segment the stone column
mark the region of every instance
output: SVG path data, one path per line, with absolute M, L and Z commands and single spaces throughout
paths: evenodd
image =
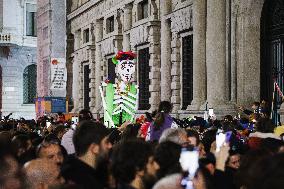
M 165 100 L 170 101 L 171 97 L 171 89 L 170 91 L 171 85 L 171 36 L 171 32 L 170 25 L 169 21 L 164 17 L 171 12 L 171 1 L 167 0 L 163 0 L 160 5 L 161 23 L 161 74 L 161 101 Z
M 69 104 L 68 111 L 72 111 L 72 109 L 70 109 L 70 105 L 72 104 L 74 108 L 74 106 L 72 92 L 73 75 L 73 67 L 74 57 L 72 56 L 66 56 L 68 57 L 67 60 L 68 61 L 66 65 L 67 69 L 67 94 L 66 96 L 69 102 L 67 103 Z
M 95 109 L 96 103 L 95 105 L 96 100 L 95 99 L 97 98 L 96 93 L 97 88 L 95 84 L 96 84 L 96 57 L 95 59 L 96 51 L 96 42 L 95 27 L 95 23 L 91 23 L 90 26 L 90 38 L 91 44 L 89 47 L 88 51 L 89 51 L 88 55 L 89 57 L 90 79 L 89 88 L 90 86 L 90 104 L 89 102 L 90 109 L 92 113 L 95 113 Z
M 95 104 L 96 100 L 95 100 L 97 97 L 96 92 L 97 88 L 95 84 L 96 84 L 96 67 L 95 56 L 96 50 L 94 45 L 90 46 L 89 53 L 90 71 L 90 81 L 89 85 L 90 89 L 90 104 L 89 102 L 90 109 L 91 111 L 95 110 Z M 94 111 L 93 113 L 95 113 Z
M 102 79 L 101 74 L 102 76 L 102 66 L 101 62 L 102 58 L 101 50 L 101 46 L 99 43 L 100 40 L 101 42 L 103 35 L 103 20 L 97 20 L 95 24 L 95 30 L 96 42 L 95 61 L 95 97 L 96 95 L 95 102 L 95 109 L 92 111 L 95 113 L 99 113 L 102 107 L 101 96 L 99 91 L 99 87 L 101 86 Z
M 171 59 L 172 64 L 171 75 L 172 79 L 171 84 L 171 92 L 172 90 L 171 102 L 173 105 L 172 113 L 175 114 L 177 114 L 180 109 L 181 101 L 181 76 L 180 72 L 181 56 L 180 58 L 181 50 L 181 42 L 180 37 L 179 39 L 176 33 L 172 35 L 171 46 L 172 50 Z
M 206 0 L 195 0 L 193 3 L 193 100 L 188 108 L 190 110 L 200 110 L 200 106 L 205 103 L 206 97 Z
M 131 4 L 127 4 L 126 6 L 125 4 L 124 11 L 123 27 L 124 32 L 123 39 L 123 49 L 124 51 L 128 51 L 131 50 L 130 43 L 130 36 L 128 32 L 127 31 L 131 29 L 132 23 L 132 11 L 133 5 Z
M 101 74 L 102 70 L 101 59 L 102 59 L 101 54 L 101 45 L 97 44 L 96 47 L 95 63 L 96 67 L 95 72 L 95 84 L 96 88 L 95 93 L 96 98 L 95 99 L 95 108 L 93 112 L 98 114 L 100 111 L 102 107 L 101 95 L 99 89 L 100 85 L 101 87 L 102 80 L 102 76 L 101 78 L 102 72 Z
M 126 31 L 130 29 L 131 29 L 132 25 L 132 11 L 133 5 L 131 4 L 126 4 L 124 8 L 124 16 L 123 23 L 124 31 Z
M 149 24 L 149 37 L 148 39 L 150 43 L 149 52 L 150 56 L 149 63 L 151 70 L 149 74 L 149 76 L 151 83 L 149 87 L 149 90 L 151 94 L 151 96 L 149 100 L 149 104 L 151 105 L 150 111 L 156 110 L 158 107 L 160 100 L 160 73 L 159 75 L 160 67 L 160 50 L 161 52 L 160 45 L 160 22 L 158 21 L 151 21 Z
M 207 73 L 207 98 L 209 107 L 213 107 L 216 109 L 223 105 L 227 102 L 226 95 L 227 97 L 226 90 L 226 1 L 222 0 L 211 0 L 207 2 L 207 22 L 206 45 L 206 51 Z
M 79 107 L 79 93 L 78 95 L 79 89 L 79 79 L 77 78 L 80 78 L 79 71 L 80 71 L 79 68 L 78 56 L 77 54 L 74 55 L 73 70 L 73 74 L 72 91 L 73 95 L 72 93 L 74 103 L 74 107 L 72 111 L 73 112 L 78 112 L 80 108 Z
M 77 62 L 78 66 L 77 68 L 78 68 L 79 75 L 77 79 L 78 81 L 79 90 L 78 89 L 77 94 L 78 92 L 79 91 L 78 97 L 79 99 L 79 101 L 78 105 L 79 109 L 80 110 L 84 108 L 84 83 L 83 81 L 84 77 L 84 73 L 82 61 L 83 57 L 82 58 L 83 50 L 79 50 L 77 56 L 80 58 L 76 60 L 79 62 Z
M 127 51 L 131 50 L 130 39 L 130 34 L 124 34 L 123 37 L 123 51 Z
M 236 6 L 233 2 L 231 5 L 231 102 L 236 103 L 237 101 L 237 73 L 236 48 L 236 36 L 237 18 L 237 8 L 234 6 Z

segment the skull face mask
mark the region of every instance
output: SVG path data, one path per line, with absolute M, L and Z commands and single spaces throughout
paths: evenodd
M 117 55 L 116 56 L 112 58 L 112 62 L 117 65 L 117 72 L 121 79 L 123 81 L 127 83 L 131 81 L 133 73 L 135 72 L 135 60 L 136 54 L 130 51 L 127 52 L 119 51 Z
M 122 81 L 126 82 L 130 82 L 130 81 L 132 78 L 132 76 L 135 71 L 135 67 L 134 60 L 120 60 L 122 61 L 117 61 L 119 62 L 117 66 L 118 66 L 118 70 L 117 68 L 118 74 L 119 74 Z

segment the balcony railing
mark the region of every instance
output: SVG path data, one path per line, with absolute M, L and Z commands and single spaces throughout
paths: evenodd
M 11 34 L 4 34 L 0 33 L 0 43 L 10 43 L 11 42 L 11 38 L 12 38 Z

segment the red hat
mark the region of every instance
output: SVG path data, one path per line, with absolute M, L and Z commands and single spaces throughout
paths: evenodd
M 112 62 L 115 64 L 118 64 L 118 60 L 131 60 L 135 59 L 137 55 L 131 51 L 126 52 L 122 51 L 119 51 L 116 56 L 112 58 Z

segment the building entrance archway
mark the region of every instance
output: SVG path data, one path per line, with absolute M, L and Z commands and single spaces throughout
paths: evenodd
M 282 99 L 279 92 L 274 93 L 274 82 L 277 82 L 280 90 L 283 91 L 284 89 L 284 0 L 266 0 L 263 7 L 261 21 L 261 84 L 261 99 L 267 100 L 269 105 L 274 102 L 272 107 L 273 115 L 274 122 L 277 123 L 278 117 L 276 114 L 277 109 L 279 109 L 282 102 Z

